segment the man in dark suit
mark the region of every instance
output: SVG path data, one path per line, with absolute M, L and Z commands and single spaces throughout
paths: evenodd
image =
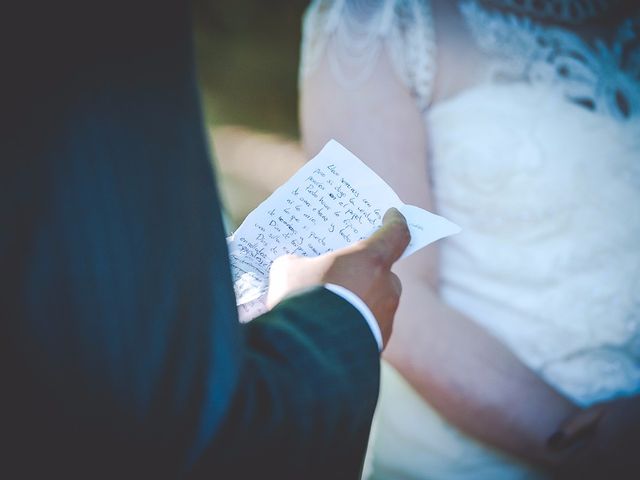
M 188 8 L 180 1 L 116 0 L 101 2 L 61 0 L 57 2 L 19 2 L 4 11 L 3 31 L 15 44 L 4 43 L 5 86 L 2 93 L 0 292 L 2 311 L 0 420 L 2 427 L 0 478 L 173 478 L 183 476 L 214 478 L 357 478 L 378 390 L 379 348 L 372 331 L 388 338 L 400 288 L 389 268 L 408 243 L 408 232 L 400 214 L 390 213 L 382 230 L 368 242 L 316 259 L 284 258 L 274 270 L 273 310 L 245 326 L 238 325 L 217 196 L 203 132 L 193 66 Z M 328 283 L 351 302 L 324 287 Z

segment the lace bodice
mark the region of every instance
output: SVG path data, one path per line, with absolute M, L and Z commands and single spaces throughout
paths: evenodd
M 640 36 L 640 16 L 624 19 L 616 30 L 613 41 L 609 43 L 597 39 L 590 43 L 584 41 L 578 36 L 563 28 L 541 26 L 528 18 L 500 12 L 492 12 L 482 8 L 478 1 L 461 2 L 460 9 L 478 45 L 481 49 L 494 55 L 492 79 L 506 76 L 536 84 L 550 85 L 563 97 L 590 109 L 624 119 L 640 114 L 640 46 L 637 41 Z
M 640 114 L 640 14 L 620 19 L 611 40 L 595 39 L 586 41 L 569 29 L 536 22 L 532 17 L 520 15 L 526 2 L 513 2 L 506 0 L 492 0 L 499 5 L 512 5 L 508 10 L 486 8 L 480 0 L 458 1 L 458 8 L 478 48 L 488 55 L 488 74 L 477 82 L 495 82 L 516 81 L 554 86 L 554 93 L 590 109 L 626 120 Z M 387 48 L 397 74 L 414 96 L 419 107 L 424 110 L 431 102 L 436 72 L 436 38 L 431 2 L 423 0 L 315 0 L 305 15 L 301 71 L 302 77 L 317 68 L 319 58 L 327 51 L 333 75 L 347 88 L 356 88 L 370 76 L 381 49 Z M 605 2 L 547 2 L 532 2 L 546 6 L 565 22 L 571 20 L 570 7 L 577 5 L 575 15 L 579 18 L 598 13 Z M 325 49 L 329 42 L 333 48 Z

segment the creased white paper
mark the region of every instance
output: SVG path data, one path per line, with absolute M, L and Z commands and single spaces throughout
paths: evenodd
M 405 257 L 437 240 L 460 232 L 460 227 L 446 219 L 415 206 L 404 204 L 387 183 L 338 142 L 331 139 L 320 152 L 252 212 L 228 240 L 233 281 L 241 320 L 246 321 L 266 311 L 265 301 L 270 264 L 282 254 L 295 254 L 303 256 L 317 256 L 341 248 L 368 237 L 381 227 L 383 214 L 391 207 L 397 208 L 406 218 L 411 234 L 411 241 L 402 256 Z

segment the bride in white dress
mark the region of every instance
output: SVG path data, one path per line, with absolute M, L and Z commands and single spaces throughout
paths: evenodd
M 563 471 L 615 478 L 640 475 L 637 459 L 625 452 L 640 442 L 640 17 L 636 2 L 572 0 L 468 0 L 456 1 L 380 0 L 321 0 L 313 2 L 305 15 L 300 82 L 302 133 L 309 158 L 330 138 L 337 138 L 387 180 L 406 202 L 435 210 L 462 226 L 464 232 L 398 267 L 404 290 L 392 340 L 385 353 L 381 394 L 364 475 L 377 479 L 472 479 L 533 478 Z M 603 403 L 605 413 L 587 439 L 572 449 L 562 449 L 562 436 L 550 437 L 586 407 Z

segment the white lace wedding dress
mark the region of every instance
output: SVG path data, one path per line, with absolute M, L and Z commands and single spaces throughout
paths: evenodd
M 334 76 L 350 89 L 367 79 L 380 50 L 386 48 L 400 77 L 416 99 L 429 133 L 434 196 L 440 213 L 463 227 L 463 233 L 441 244 L 441 278 L 443 299 L 484 326 L 513 350 L 531 369 L 580 405 L 640 392 L 640 20 L 639 16 L 620 17 L 614 36 L 605 41 L 593 36 L 589 41 L 573 33 L 572 25 L 593 17 L 606 2 L 463 0 L 455 6 L 478 50 L 485 54 L 485 68 L 469 87 L 444 100 L 432 102 L 433 82 L 437 71 L 438 29 L 430 2 L 414 0 L 361 1 L 313 1 L 305 18 L 301 76 L 312 73 L 328 42 L 333 42 L 328 61 Z M 376 479 L 487 479 L 536 477 L 540 474 L 465 435 L 439 416 L 390 366 L 384 365 L 380 400 L 366 467 L 367 474 Z M 535 8 L 552 9 L 554 22 Z

